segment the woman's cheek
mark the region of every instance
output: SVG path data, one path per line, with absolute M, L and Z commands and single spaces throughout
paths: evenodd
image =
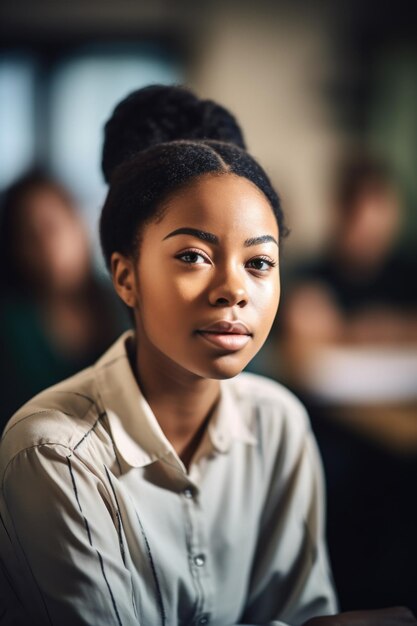
M 265 280 L 261 280 L 254 284 L 251 293 L 254 303 L 258 303 L 264 308 L 268 309 L 279 301 L 280 293 L 280 282 L 278 277 L 272 277 Z
M 254 306 L 256 307 L 258 314 L 258 318 L 264 334 L 268 334 L 271 328 L 279 308 L 280 294 L 280 288 L 279 281 L 277 282 L 270 281 L 269 284 L 263 285 L 253 299 Z
M 171 290 L 178 301 L 184 304 L 188 304 L 193 302 L 204 293 L 208 287 L 208 278 L 202 275 L 202 272 L 196 271 L 190 271 L 188 275 L 183 275 L 173 279 L 171 282 Z

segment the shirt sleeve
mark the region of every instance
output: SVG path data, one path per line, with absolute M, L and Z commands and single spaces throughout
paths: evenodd
M 306 426 L 302 441 L 286 470 L 279 455 L 276 459 L 261 521 L 259 537 L 245 610 L 240 624 L 270 626 L 300 626 L 314 616 L 335 614 L 338 609 L 336 596 L 328 558 L 324 532 L 325 495 L 323 470 L 316 442 L 306 415 Z M 284 483 L 282 473 L 286 473 Z
M 1 524 L 0 542 L 4 572 L 14 596 L 10 600 L 10 615 L 20 607 L 23 618 L 13 623 L 38 625 L 57 624 L 61 626 L 136 626 L 140 623 L 134 603 L 131 576 L 124 563 L 123 539 L 119 536 L 117 524 L 110 497 L 102 481 L 69 449 L 60 445 L 45 444 L 22 451 L 11 460 L 5 472 L 0 502 Z

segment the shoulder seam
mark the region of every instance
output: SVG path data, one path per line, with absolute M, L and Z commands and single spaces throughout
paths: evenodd
M 57 446 L 63 448 L 69 452 L 66 458 L 71 458 L 69 457 L 75 456 L 80 463 L 85 466 L 89 473 L 92 473 L 88 466 L 82 458 L 76 452 L 76 447 L 84 440 L 82 439 L 77 445 L 72 448 L 60 442 L 55 441 L 51 441 L 35 444 L 22 449 L 15 453 L 9 460 L 3 471 L 2 482 L 1 487 L 3 491 L 5 476 L 8 468 L 10 464 L 16 457 L 22 453 L 36 448 L 47 447 L 52 447 Z M 103 415 L 102 413 L 96 421 L 96 424 Z M 92 429 L 87 433 L 88 435 Z
M 33 412 L 28 415 L 26 415 L 10 426 L 10 427 L 3 435 L 1 440 L 3 441 L 8 434 L 15 427 L 25 420 L 36 415 L 40 415 L 52 413 L 57 412 L 68 416 L 69 417 L 77 417 L 73 414 L 59 409 L 50 408 L 52 409 L 45 409 Z M 85 396 L 81 396 L 90 401 L 90 404 L 86 410 L 79 418 L 80 420 L 84 419 L 93 404 L 98 409 L 96 402 L 92 399 Z M 83 395 L 77 393 L 73 395 Z M 68 393 L 73 393 L 72 391 Z
M 90 401 L 90 402 L 95 404 L 95 400 L 86 395 L 76 391 L 68 390 L 62 389 L 64 390 L 55 390 L 54 393 L 63 393 L 75 395 L 83 398 Z
M 94 423 L 91 427 L 81 438 L 73 447 L 68 446 L 61 442 L 50 441 L 41 443 L 34 444 L 23 448 L 16 452 L 9 460 L 3 471 L 2 486 L 3 487 L 5 474 L 10 463 L 21 453 L 28 450 L 45 446 L 60 446 L 70 451 L 70 456 L 75 452 L 78 447 L 82 444 L 95 428 L 100 420 L 102 418 L 107 414 L 103 413 L 99 413 L 97 418 Z M 52 412 L 55 410 L 51 409 L 49 410 L 39 411 L 25 417 L 30 417 L 34 415 Z M 63 413 L 70 417 L 74 417 L 70 414 L 68 414 L 61 411 Z M 91 407 L 91 405 L 82 417 L 83 418 Z M 4 436 L 5 437 L 9 431 L 7 431 Z M 23 417 L 18 423 L 24 419 Z M 95 402 L 94 405 L 98 408 Z
M 101 413 L 98 410 L 98 406 L 94 403 L 97 409 L 98 415 L 93 425 L 92 426 L 82 437 L 75 445 L 73 449 L 74 450 L 76 450 L 81 443 L 88 437 L 95 428 L 97 425 L 100 419 L 106 415 L 105 412 Z
M 71 456 L 73 451 L 70 447 L 58 442 L 48 441 L 50 442 L 39 443 L 41 444 L 35 444 L 22 449 L 15 453 L 9 460 L 3 471 L 2 481 L 1 486 L 3 492 L 4 490 L 4 483 L 7 470 L 12 461 L 20 454 L 23 452 L 37 448 L 49 446 L 50 447 L 55 446 L 59 446 L 69 451 Z
M 45 409 L 41 410 L 35 411 L 34 412 L 24 416 L 16 422 L 9 427 L 4 433 L 1 439 L 3 441 L 10 432 L 18 425 L 25 420 L 36 415 L 40 415 L 47 414 L 55 412 L 55 411 L 66 415 L 71 417 L 72 415 L 63 411 L 55 409 Z

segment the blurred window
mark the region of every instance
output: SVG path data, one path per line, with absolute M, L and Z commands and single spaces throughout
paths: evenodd
M 0 160 L 1 164 L 0 173 L 0 188 L 6 187 L 25 170 L 29 167 L 34 157 L 35 140 L 34 135 L 34 110 L 33 105 L 35 97 L 35 64 L 29 57 L 17 55 L 0 58 Z
M 100 167 L 103 126 L 117 102 L 133 90 L 152 83 L 178 83 L 183 80 L 181 63 L 176 55 L 160 44 L 108 45 L 100 48 L 92 47 L 56 55 L 42 52 L 24 55 L 0 52 L 0 152 L 0 192 L 32 164 L 46 166 L 71 190 L 82 209 L 94 243 L 97 249 L 97 221 L 106 190 Z M 101 254 L 96 256 L 100 264 Z
M 70 59 L 62 64 L 52 77 L 50 88 L 50 144 L 48 152 L 50 165 L 59 177 L 73 189 L 77 189 L 84 203 L 97 207 L 105 192 L 100 166 L 103 126 L 116 103 L 133 90 L 151 83 L 171 83 L 180 81 L 180 73 L 174 62 L 152 53 L 142 54 L 131 53 L 114 55 L 106 54 L 87 54 Z

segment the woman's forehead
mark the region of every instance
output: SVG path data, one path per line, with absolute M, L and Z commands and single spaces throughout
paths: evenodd
M 211 232 L 221 238 L 238 232 L 248 237 L 269 234 L 278 239 L 278 224 L 272 208 L 267 198 L 254 184 L 245 178 L 231 174 L 220 175 L 204 175 L 186 187 L 173 194 L 166 203 L 163 216 L 155 226 L 159 233 L 168 233 L 176 228 L 187 226 Z

